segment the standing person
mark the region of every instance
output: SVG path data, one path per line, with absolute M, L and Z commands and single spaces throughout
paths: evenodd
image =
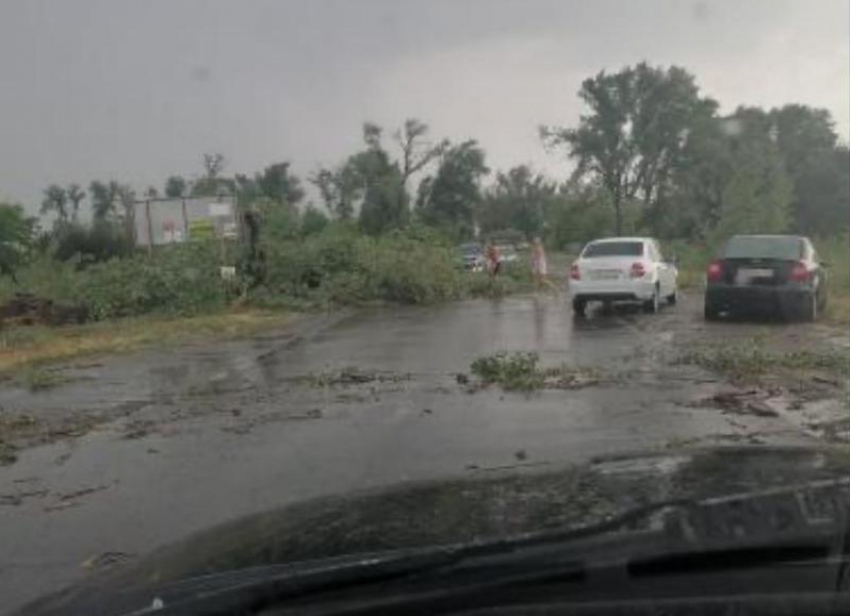
M 531 258 L 532 272 L 535 280 L 536 290 L 539 292 L 543 287 L 547 287 L 557 293 L 557 289 L 552 282 L 548 280 L 548 264 L 544 248 L 540 237 L 535 237 L 532 244 Z
M 499 274 L 501 265 L 499 252 L 497 247 L 489 240 L 485 245 L 485 258 L 488 272 L 491 277 Z

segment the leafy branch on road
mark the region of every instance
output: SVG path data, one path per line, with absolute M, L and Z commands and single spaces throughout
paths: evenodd
M 502 351 L 488 356 L 482 356 L 472 362 L 470 370 L 479 380 L 478 387 L 486 387 L 492 384 L 498 384 L 506 391 L 530 391 L 542 389 L 573 389 L 596 384 L 600 381 L 601 376 L 597 370 L 584 367 L 574 367 L 563 363 L 555 367 L 539 367 L 539 355 L 534 352 L 506 352 Z

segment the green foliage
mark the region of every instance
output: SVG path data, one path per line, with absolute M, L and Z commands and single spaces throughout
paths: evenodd
M 35 225 L 35 220 L 26 216 L 22 206 L 7 204 L 0 202 L 0 275 L 13 275 L 23 262 L 32 243 Z
M 118 214 L 118 207 L 122 207 L 125 218 L 129 217 L 136 197 L 134 192 L 130 186 L 110 180 L 109 182 L 92 181 L 89 186 L 89 193 L 91 197 L 92 213 L 95 221 L 104 221 L 110 219 Z
M 347 165 L 343 165 L 335 170 L 321 169 L 309 179 L 318 189 L 326 208 L 337 221 L 348 221 L 353 218 L 355 201 L 358 197 L 359 189 L 359 180 L 353 169 Z
M 549 203 L 546 215 L 549 222 L 549 241 L 555 248 L 563 250 L 572 245 L 581 245 L 593 239 L 610 235 L 615 232 L 614 210 L 607 192 L 592 186 L 569 185 L 564 187 L 559 195 Z
M 273 201 L 295 205 L 303 199 L 305 193 L 301 185 L 300 179 L 289 172 L 290 162 L 281 162 L 266 167 L 261 174 L 257 175 L 255 181 L 262 196 Z
M 165 182 L 164 191 L 165 196 L 169 198 L 180 198 L 186 196 L 188 187 L 188 182 L 181 176 L 177 175 L 169 176 Z
M 773 352 L 765 348 L 763 340 L 755 337 L 732 344 L 726 343 L 722 345 L 707 345 L 695 347 L 680 357 L 682 363 L 695 365 L 723 375 L 735 381 L 748 381 L 773 372 L 777 369 L 826 371 L 845 376 L 850 368 L 850 358 L 844 353 L 836 352 L 817 352 L 805 350 L 789 352 Z
M 733 142 L 732 155 L 732 172 L 720 194 L 721 200 L 718 223 L 712 231 L 712 244 L 737 233 L 782 233 L 788 229 L 793 186 L 785 174 L 781 161 L 774 145 L 767 139 L 758 139 L 743 137 Z
M 75 257 L 83 265 L 92 262 L 104 261 L 115 257 L 131 255 L 134 249 L 133 242 L 123 225 L 107 220 L 96 220 L 92 225 L 86 226 L 76 223 L 68 224 L 56 229 L 53 235 L 54 257 L 64 262 Z
M 116 258 L 81 269 L 77 258 L 66 262 L 58 262 L 46 255 L 36 258 L 20 271 L 19 284 L 13 287 L 0 280 L 0 299 L 6 298 L 16 291 L 28 292 L 61 305 L 83 307 L 91 320 L 101 320 L 152 313 L 173 314 L 195 314 L 223 306 L 227 298 L 227 288 L 221 279 L 219 249 L 218 244 L 193 243 L 159 248 L 150 256 L 141 253 L 130 257 Z
M 591 112 L 582 116 L 578 128 L 541 128 L 541 135 L 548 147 L 565 147 L 576 162 L 575 178 L 594 177 L 608 191 L 614 208 L 616 233 L 621 234 L 623 230 L 623 203 L 637 198 L 647 205 L 653 202 L 671 174 L 684 146 L 685 136 L 699 117 L 713 114 L 717 106 L 713 100 L 700 98 L 693 76 L 679 67 L 657 68 L 642 63 L 610 75 L 604 72 L 583 82 L 579 95 Z
M 536 174 L 525 164 L 510 169 L 507 173 L 497 173 L 495 185 L 488 190 L 477 214 L 477 219 L 482 231 L 486 232 L 510 228 L 518 230 L 528 239 L 541 235 L 546 221 L 545 214 L 556 195 L 556 186 L 540 174 Z
M 98 320 L 152 313 L 179 314 L 194 314 L 224 305 L 227 291 L 219 273 L 220 259 L 216 243 L 191 243 L 183 245 L 165 247 L 156 251 L 152 257 L 140 254 L 131 258 L 117 259 L 94 265 L 81 272 L 75 291 L 74 304 L 86 307 L 91 318 Z
M 428 303 L 459 297 L 463 290 L 463 273 L 458 271 L 453 251 L 449 248 L 423 240 L 415 234 L 399 232 L 375 238 L 361 235 L 349 226 L 333 224 L 319 234 L 267 247 L 267 266 L 266 289 L 258 294 L 263 302 L 275 297 L 289 297 L 320 304 L 353 304 L 376 300 L 404 303 Z
M 308 204 L 303 213 L 301 220 L 301 235 L 306 236 L 314 235 L 323 231 L 330 222 L 327 216 L 320 210 L 311 204 Z
M 458 238 L 470 237 L 473 227 L 473 214 L 482 200 L 480 181 L 489 171 L 485 164 L 485 154 L 476 141 L 470 140 L 458 145 L 447 149 L 443 156 L 435 176 L 424 179 L 420 185 L 417 200 L 417 211 L 421 219 L 428 224 L 454 229 Z
M 545 373 L 538 368 L 539 354 L 532 352 L 498 352 L 492 355 L 480 357 L 473 361 L 470 367 L 471 372 L 485 384 L 499 384 L 507 391 L 529 391 L 542 388 L 545 382 Z
M 41 206 L 40 214 L 47 214 L 52 213 L 56 215 L 56 219 L 59 223 L 63 223 L 67 222 L 69 218 L 67 208 L 67 194 L 65 189 L 55 184 L 52 184 L 44 190 L 44 197 Z

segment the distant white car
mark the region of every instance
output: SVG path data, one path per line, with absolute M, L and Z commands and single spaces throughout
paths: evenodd
M 675 264 L 664 260 L 658 243 L 654 238 L 638 237 L 619 237 L 595 240 L 587 244 L 571 267 L 569 285 L 574 313 L 583 315 L 589 301 L 600 301 L 605 303 L 622 302 L 641 302 L 646 312 L 657 313 L 663 300 L 670 304 L 676 304 L 678 271 Z

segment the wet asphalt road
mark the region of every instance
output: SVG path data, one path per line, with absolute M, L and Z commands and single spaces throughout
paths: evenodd
M 69 366 L 63 371 L 71 380 L 63 386 L 38 393 L 9 388 L 0 390 L 0 404 L 5 411 L 50 414 L 73 410 L 112 417 L 81 436 L 22 451 L 17 462 L 0 470 L 0 612 L 81 578 L 93 565 L 135 557 L 190 533 L 239 516 L 320 495 L 336 494 L 409 480 L 476 475 L 508 467 L 547 467 L 628 451 L 671 448 L 685 444 L 742 442 L 803 443 L 813 438 L 784 417 L 733 417 L 693 406 L 694 399 L 719 385 L 714 377 L 674 361 L 683 338 L 743 334 L 759 327 L 702 323 L 697 301 L 687 299 L 653 317 L 627 309 L 574 321 L 565 297 L 517 297 L 498 301 L 479 300 L 426 308 L 378 309 L 309 319 L 288 330 L 237 341 L 144 352 Z M 491 389 L 470 393 L 455 379 L 476 357 L 500 350 L 538 351 L 543 365 L 573 364 L 601 370 L 602 384 L 574 390 L 548 390 L 527 395 Z M 317 375 L 352 365 L 365 374 L 381 370 L 385 380 L 352 385 L 323 383 Z

